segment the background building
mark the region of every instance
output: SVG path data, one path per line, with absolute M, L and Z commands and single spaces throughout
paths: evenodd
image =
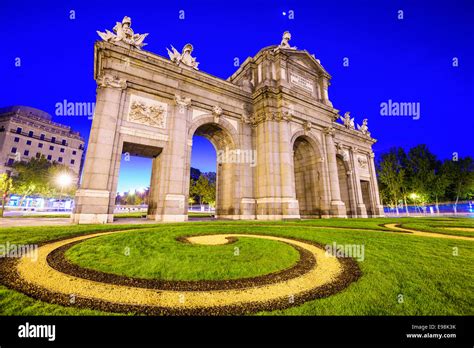
M 39 158 L 43 155 L 49 161 L 66 165 L 76 173 L 79 179 L 82 158 L 84 147 L 84 139 L 80 136 L 79 132 L 72 131 L 70 127 L 52 121 L 52 116 L 43 111 L 31 107 L 23 106 L 10 106 L 12 107 L 0 108 L 0 173 L 8 172 L 12 170 L 12 166 L 15 161 L 27 161 L 34 157 Z

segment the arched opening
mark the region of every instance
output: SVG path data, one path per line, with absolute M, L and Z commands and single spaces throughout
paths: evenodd
M 214 145 L 205 137 L 194 135 L 192 138 L 192 143 L 190 176 L 190 180 L 188 206 L 188 215 L 202 217 L 207 217 L 215 212 L 216 194 L 216 151 Z
M 345 163 L 343 159 L 340 155 L 337 155 L 336 158 L 338 174 L 338 179 L 339 183 L 341 200 L 344 202 L 347 216 L 352 216 L 352 209 L 350 196 L 351 192 L 349 184 L 348 171 Z
M 204 168 L 209 167 L 209 158 L 214 158 L 216 176 L 215 181 L 216 186 L 215 189 L 216 194 L 215 203 L 215 213 L 216 217 L 221 217 L 226 218 L 237 213 L 234 206 L 234 195 L 235 179 L 234 175 L 236 162 L 235 157 L 235 145 L 230 134 L 225 128 L 218 124 L 212 123 L 205 123 L 197 127 L 193 135 L 193 149 L 194 147 L 194 141 L 201 137 L 205 138 L 213 145 L 215 152 L 197 156 L 196 152 L 192 154 L 191 162 L 193 166 L 203 171 L 200 167 Z M 201 166 L 201 161 L 203 161 L 206 157 L 206 165 Z M 201 158 L 196 162 L 195 157 Z M 209 147 L 205 151 L 209 151 Z
M 370 182 L 367 180 L 362 180 L 360 181 L 362 196 L 363 202 L 365 205 L 368 216 L 372 216 L 374 215 L 374 211 L 370 192 Z
M 321 216 L 321 199 L 322 195 L 321 184 L 321 171 L 319 157 L 310 141 L 304 136 L 300 136 L 295 141 L 293 147 L 294 174 L 296 198 L 299 203 L 300 216 L 303 218 L 313 218 Z
M 122 149 L 122 153 L 118 168 L 116 168 L 117 174 L 117 194 L 115 198 L 115 204 L 114 213 L 116 218 L 121 217 L 146 217 L 150 202 L 150 195 L 152 171 L 152 164 L 154 159 L 160 156 L 162 148 L 124 141 Z

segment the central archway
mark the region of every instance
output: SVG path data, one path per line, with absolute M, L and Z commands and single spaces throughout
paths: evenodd
M 323 195 L 324 191 L 321 174 L 322 170 L 322 162 L 316 148 L 317 145 L 308 137 L 304 135 L 300 135 L 294 140 L 293 147 L 293 154 L 294 176 L 296 198 L 299 204 L 300 216 L 303 218 L 320 218 L 323 214 Z
M 236 178 L 236 167 L 238 164 L 233 155 L 237 149 L 236 142 L 236 135 L 231 125 L 226 122 L 222 122 L 216 123 L 212 116 L 208 116 L 200 119 L 189 131 L 188 139 L 192 145 L 192 136 L 200 136 L 208 139 L 213 146 L 216 152 L 216 200 L 215 213 L 217 218 L 231 218 L 238 214 L 238 206 L 235 201 L 235 189 L 238 178 Z M 190 148 L 188 167 L 190 173 L 191 153 L 191 147 Z M 189 186 L 188 188 L 188 199 L 189 197 Z

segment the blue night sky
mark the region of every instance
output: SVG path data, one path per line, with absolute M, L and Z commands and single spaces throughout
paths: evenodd
M 179 49 L 190 41 L 194 46 L 194 54 L 198 59 L 201 70 L 225 79 L 235 71 L 234 58 L 238 57 L 242 62 L 266 46 L 280 43 L 282 31 L 289 30 L 292 34 L 291 44 L 315 54 L 332 77 L 329 95 L 334 107 L 344 112 L 349 110 L 359 124 L 367 116 L 372 135 L 379 140 L 374 146 L 376 156 L 394 146 L 410 147 L 424 142 L 441 158 L 446 158 L 458 151 L 459 156 L 474 155 L 472 109 L 474 98 L 473 76 L 474 28 L 474 1 L 379 1 L 204 1 L 200 0 L 186 1 L 43 1 L 1 0 L 0 7 L 3 42 L 0 54 L 0 76 L 2 83 L 0 106 L 27 105 L 55 114 L 55 104 L 64 100 L 75 102 L 95 102 L 95 84 L 93 77 L 93 44 L 98 38 L 96 30 L 110 29 L 126 15 L 132 17 L 132 28 L 138 33 L 148 32 L 146 50 L 166 57 L 166 47 L 172 45 Z M 129 163 L 123 162 L 118 192 L 149 186 L 150 160 L 133 158 Z M 390 100 L 401 102 L 416 102 L 421 104 L 421 118 L 380 116 L 380 103 Z M 207 140 L 195 139 L 191 165 L 205 171 L 215 170 L 215 151 Z M 53 120 L 69 125 L 88 139 L 91 122 L 87 117 L 56 116 Z M 397 19 L 397 10 L 403 10 L 404 20 Z M 178 18 L 180 9 L 185 11 L 185 21 Z M 342 66 L 344 57 L 349 58 L 349 67 Z M 453 67 L 453 57 L 458 57 L 459 67 Z M 70 9 L 75 11 L 75 20 L 69 19 Z M 15 67 L 16 57 L 21 58 L 21 67 Z M 294 10 L 294 19 L 287 18 L 290 10 Z

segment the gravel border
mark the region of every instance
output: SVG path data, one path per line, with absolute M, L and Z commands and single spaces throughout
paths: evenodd
M 330 296 L 343 290 L 353 282 L 360 278 L 362 273 L 356 261 L 351 258 L 337 257 L 343 269 L 339 276 L 331 282 L 302 293 L 296 294 L 291 299 L 284 297 L 276 300 L 252 302 L 234 306 L 221 306 L 202 308 L 175 308 L 141 305 L 130 305 L 75 296 L 72 302 L 72 296 L 54 292 L 22 280 L 16 270 L 16 264 L 19 259 L 11 258 L 0 259 L 0 281 L 9 288 L 26 294 L 35 299 L 58 305 L 118 313 L 123 313 L 139 315 L 190 315 L 194 316 L 235 315 L 243 315 L 263 311 L 272 311 L 297 306 L 309 301 Z M 244 283 L 250 279 L 254 280 L 251 286 L 259 286 L 263 284 L 255 282 L 255 278 L 268 277 L 279 273 L 292 271 L 296 266 L 290 269 L 263 276 L 252 278 L 234 280 L 232 281 Z M 284 237 L 286 238 L 311 244 L 320 248 L 325 248 L 322 244 L 298 238 Z M 52 253 L 51 259 L 55 262 L 57 257 L 64 255 L 65 250 L 57 253 L 53 252 L 48 255 L 48 263 Z M 197 283 L 212 283 L 215 281 L 199 281 Z M 89 279 L 86 274 L 82 274 L 81 278 Z M 126 281 L 136 281 L 136 279 L 130 278 Z M 73 243 L 69 243 L 67 247 L 72 247 Z M 126 285 L 138 286 L 132 283 Z M 194 291 L 200 291 L 203 289 L 199 288 Z M 280 282 L 286 280 L 278 278 Z M 216 285 L 202 285 L 211 287 Z

